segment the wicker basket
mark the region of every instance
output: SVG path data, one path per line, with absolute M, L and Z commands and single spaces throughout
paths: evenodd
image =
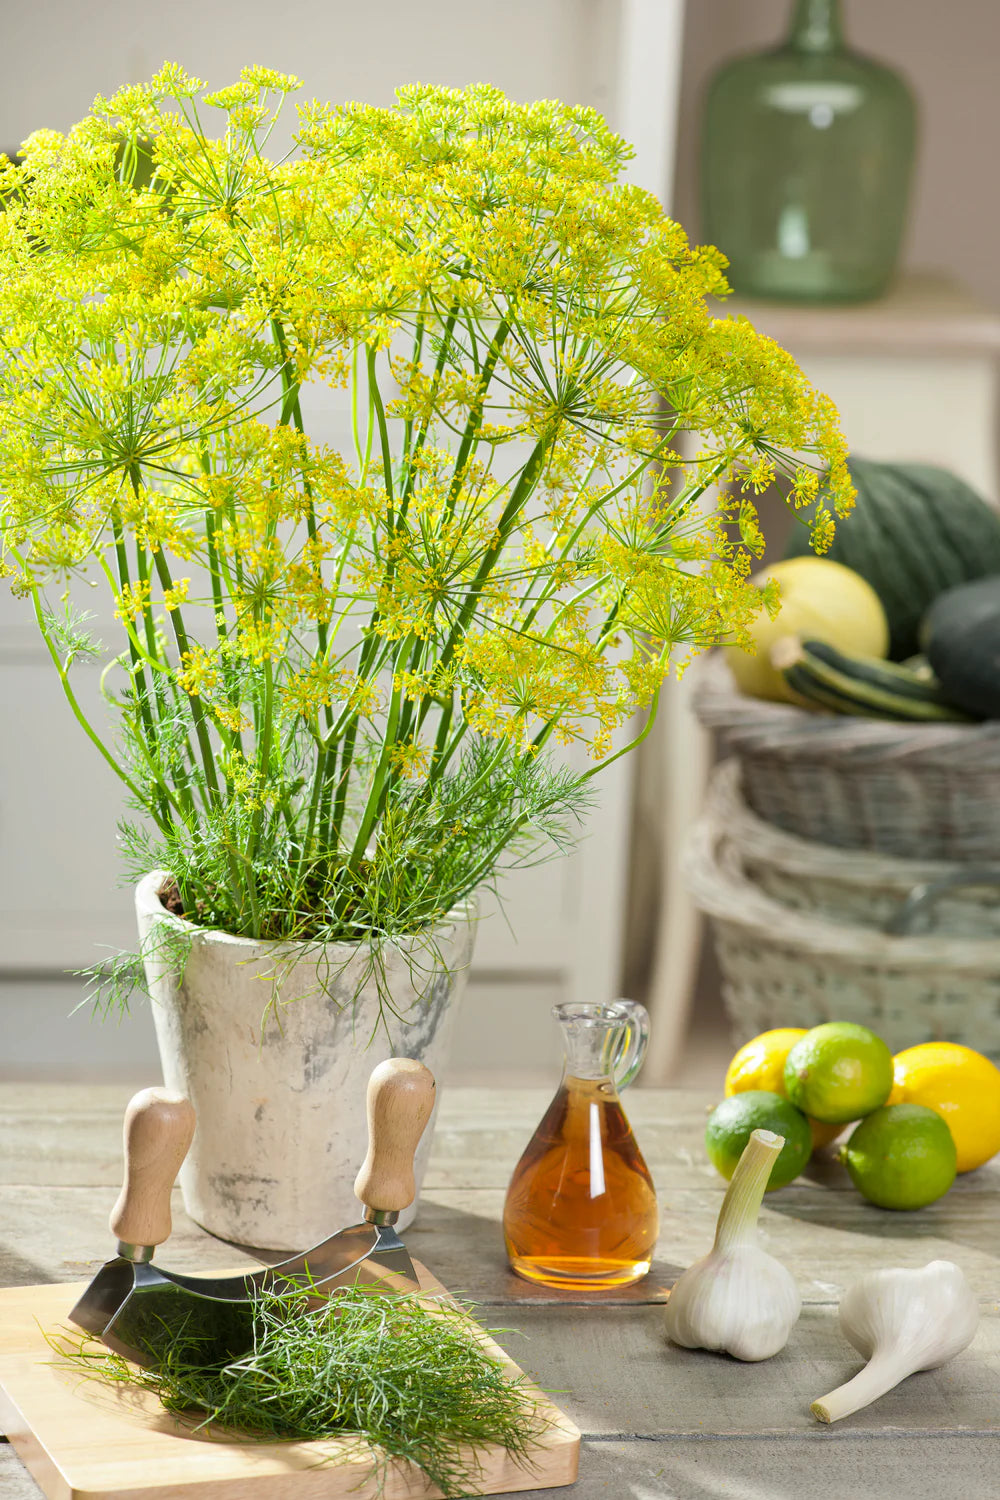
M 944 1039 L 965 1043 L 1000 1061 L 1000 941 L 937 936 L 894 936 L 859 925 L 835 922 L 790 908 L 768 896 L 747 875 L 743 857 L 710 810 L 696 827 L 685 860 L 686 881 L 698 907 L 710 920 L 723 979 L 723 997 L 737 1045 L 773 1027 L 812 1026 L 827 1020 L 853 1020 L 874 1029 L 894 1051 L 925 1040 Z
M 785 906 L 816 915 L 830 921 L 880 929 L 901 921 L 916 893 L 943 888 L 919 925 L 923 931 L 977 940 L 1000 939 L 1000 865 L 983 872 L 983 884 L 953 887 L 955 880 L 975 879 L 980 867 L 952 862 L 903 860 L 865 850 L 843 850 L 790 835 L 759 818 L 742 799 L 740 764 L 733 758 L 715 769 L 708 795 L 707 816 L 735 848 L 746 876 L 764 893 Z
M 741 761 L 745 799 L 760 817 L 786 831 L 830 846 L 872 850 L 909 859 L 1000 862 L 1000 720 L 979 724 L 914 724 L 830 715 L 743 696 L 736 688 L 723 656 L 716 654 L 699 663 L 694 705 L 701 722 L 722 734 L 725 747 Z

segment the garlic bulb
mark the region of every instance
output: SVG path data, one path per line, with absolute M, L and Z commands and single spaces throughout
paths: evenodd
M 670 1340 L 685 1347 L 726 1352 L 744 1361 L 768 1359 L 783 1348 L 800 1313 L 801 1298 L 790 1272 L 757 1244 L 757 1217 L 774 1160 L 785 1142 L 782 1136 L 763 1130 L 754 1130 L 740 1158 L 721 1207 L 712 1251 L 685 1271 L 673 1287 L 665 1310 L 665 1327 Z
M 834 1422 L 871 1403 L 914 1372 L 939 1367 L 967 1347 L 975 1335 L 979 1318 L 979 1306 L 958 1265 L 939 1259 L 920 1269 L 882 1269 L 869 1273 L 848 1289 L 839 1307 L 840 1327 L 849 1341 L 869 1362 L 853 1379 L 811 1404 L 812 1413 L 822 1422 Z

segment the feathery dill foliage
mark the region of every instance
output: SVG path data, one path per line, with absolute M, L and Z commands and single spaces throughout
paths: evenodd
M 180 1415 L 200 1414 L 204 1424 L 263 1440 L 312 1440 L 344 1435 L 357 1436 L 369 1445 L 380 1483 L 391 1461 L 404 1459 L 417 1465 L 447 1498 L 476 1493 L 483 1449 L 498 1445 L 530 1466 L 530 1447 L 544 1432 L 549 1421 L 521 1376 L 513 1380 L 471 1332 L 463 1305 L 444 1302 L 429 1310 L 416 1294 L 376 1295 L 359 1287 L 338 1292 L 321 1311 L 309 1311 L 309 1291 L 262 1291 L 254 1298 L 254 1349 L 243 1358 L 224 1364 L 207 1364 L 200 1341 L 178 1329 L 158 1352 L 157 1367 L 139 1368 L 86 1337 L 65 1334 L 53 1341 L 54 1350 L 95 1376 L 153 1391 L 168 1411 Z
M 710 317 L 704 298 L 726 292 L 719 253 L 692 247 L 652 196 L 616 179 L 630 151 L 594 111 L 551 102 L 516 105 L 493 87 L 400 89 L 395 107 L 301 105 L 294 152 L 276 163 L 263 154 L 281 103 L 298 82 L 258 67 L 214 95 L 170 65 L 149 84 L 123 89 L 65 135 L 40 129 L 23 145 L 23 162 L 0 167 L 0 425 L 2 568 L 31 605 L 74 714 L 145 816 L 124 834 L 131 865 L 173 871 L 185 915 L 254 938 L 342 941 L 416 934 L 506 867 L 571 843 L 592 774 L 613 759 L 612 734 L 656 700 L 671 652 L 745 635 L 760 598 L 747 579 L 762 544 L 753 497 L 778 478 L 795 508 L 809 508 L 820 549 L 853 498 L 834 407 L 811 389 L 791 358 L 742 319 Z M 65 599 L 78 576 L 107 589 L 122 635 L 107 646 Z M 303 389 L 310 401 L 350 401 L 354 441 L 342 452 L 306 433 Z M 73 668 L 97 657 L 113 729 L 84 714 Z M 551 748 L 582 741 L 596 764 L 571 774 Z M 701 498 L 722 484 L 721 508 Z

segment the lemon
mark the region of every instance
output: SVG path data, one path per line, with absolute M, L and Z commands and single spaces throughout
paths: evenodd
M 936 1111 L 917 1104 L 901 1103 L 881 1107 L 860 1121 L 842 1150 L 841 1157 L 856 1187 L 871 1202 L 881 1207 L 900 1210 L 917 1209 L 933 1202 L 949 1190 L 956 1175 L 956 1148 L 948 1127 Z
M 726 1098 L 716 1107 L 708 1121 L 705 1137 L 706 1149 L 712 1163 L 724 1178 L 730 1179 L 753 1130 L 764 1129 L 782 1136 L 785 1142 L 772 1168 L 768 1183 L 769 1191 L 784 1185 L 799 1174 L 808 1161 L 813 1148 L 808 1121 L 789 1101 L 774 1091 L 749 1090 Z
M 861 1118 L 885 1103 L 893 1085 L 893 1060 L 887 1045 L 869 1029 L 851 1022 L 830 1022 L 814 1027 L 791 1048 L 785 1063 L 784 1076 L 785 1094 L 800 1110 L 826 1124 L 844 1123 Z
M 806 1028 L 778 1028 L 764 1032 L 742 1046 L 733 1056 L 726 1073 L 724 1091 L 726 1097 L 749 1090 L 763 1090 L 785 1096 L 784 1067 L 788 1053 L 793 1045 L 806 1034 Z M 833 1126 L 809 1119 L 814 1150 L 827 1145 L 840 1133 L 840 1124 Z
M 962 1173 L 975 1169 L 1000 1151 L 1000 1070 L 986 1057 L 970 1048 L 951 1042 L 932 1042 L 915 1046 L 897 1054 L 894 1060 L 894 1084 L 889 1103 L 906 1102 L 930 1107 L 945 1120 L 955 1142 L 957 1153 L 957 1172 Z

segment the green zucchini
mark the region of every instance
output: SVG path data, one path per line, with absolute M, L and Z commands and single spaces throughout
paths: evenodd
M 849 656 L 828 643 L 787 637 L 776 643 L 770 655 L 794 698 L 808 706 L 820 707 L 843 714 L 893 720 L 932 721 L 966 721 L 968 716 L 946 699 L 939 683 L 922 667 L 910 666 L 875 658 Z

